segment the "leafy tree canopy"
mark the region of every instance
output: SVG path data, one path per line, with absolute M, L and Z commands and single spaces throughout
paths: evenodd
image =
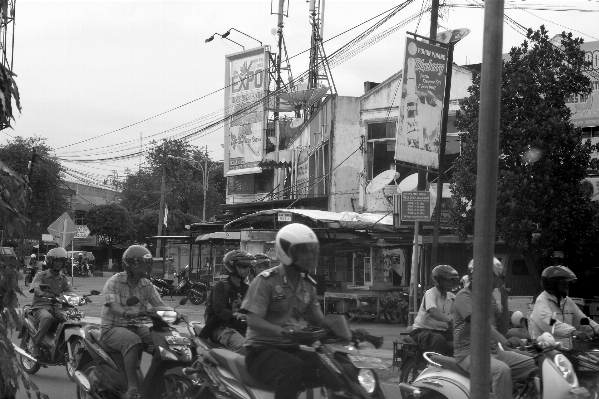
M 580 48 L 582 40 L 564 32 L 560 46 L 552 43 L 543 25 L 538 31 L 529 30 L 525 42 L 510 51 L 510 59 L 503 63 L 500 124 L 500 148 L 498 184 L 496 235 L 508 244 L 519 249 L 547 255 L 556 250 L 562 250 L 569 256 L 575 257 L 591 247 L 591 240 L 596 239 L 599 226 L 597 206 L 585 195 L 581 182 L 590 168 L 597 169 L 597 165 L 590 158 L 591 151 L 598 150 L 587 141 L 582 142 L 581 128 L 575 128 L 570 121 L 571 113 L 566 106 L 566 99 L 573 95 L 590 93 L 590 79 L 583 72 L 590 66 Z M 477 165 L 478 124 L 480 95 L 480 76 L 475 76 L 467 98 L 461 101 L 455 124 L 462 133 L 462 153 L 455 163 L 452 184 L 452 194 L 455 201 L 452 218 L 459 237 L 464 238 L 473 235 Z M 533 232 L 539 232 L 541 237 L 533 243 L 531 237 Z
M 90 230 L 91 234 L 96 234 L 100 237 L 101 241 L 111 246 L 118 243 L 125 243 L 130 241 L 133 227 L 131 217 L 127 209 L 120 205 L 115 203 L 100 205 L 94 207 L 88 211 L 87 216 L 88 227 Z

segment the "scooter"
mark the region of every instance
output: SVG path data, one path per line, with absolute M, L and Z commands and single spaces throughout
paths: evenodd
M 317 353 L 320 359 L 320 369 L 323 376 L 324 387 L 311 388 L 304 392 L 301 396 L 318 397 L 326 390 L 328 398 L 337 397 L 368 399 L 384 399 L 385 397 L 374 369 L 382 369 L 386 367 L 381 359 L 362 355 L 358 349 L 361 342 L 369 342 L 377 348 L 381 346 L 383 341 L 382 337 L 374 337 L 361 330 L 351 331 L 344 316 L 328 314 L 326 318 L 334 336 L 328 339 L 328 332 L 320 328 L 310 327 L 292 334 L 304 350 Z M 183 396 L 187 398 L 274 399 L 274 388 L 252 378 L 245 369 L 245 356 L 224 349 L 212 348 L 202 342 L 198 347 L 198 358 L 191 367 L 183 369 L 184 373 L 197 376 L 199 382 L 191 387 Z
M 182 372 L 183 368 L 191 365 L 195 355 L 195 348 L 198 341 L 193 335 L 193 331 L 186 316 L 169 307 L 155 307 L 143 312 L 143 316 L 149 318 L 153 324 L 150 328 L 152 343 L 151 351 L 152 359 L 150 367 L 144 378 L 140 369 L 136 369 L 140 383 L 140 393 L 142 398 L 180 398 L 186 390 L 194 384 L 195 380 Z M 83 328 L 85 348 L 81 356 L 81 360 L 75 372 L 78 399 L 90 398 L 99 399 L 118 399 L 125 398 L 128 387 L 122 354 L 106 346 L 100 339 L 100 327 L 89 325 Z M 187 325 L 188 335 L 182 334 L 168 324 L 178 324 L 182 319 Z M 127 300 L 127 306 L 133 306 L 139 302 L 139 298 L 132 297 Z M 182 305 L 187 302 L 187 298 L 183 298 L 178 305 Z
M 54 316 L 54 321 L 40 347 L 41 356 L 37 359 L 31 356 L 33 345 L 31 337 L 37 332 L 38 324 L 33 317 L 31 305 L 25 305 L 22 310 L 22 326 L 18 336 L 21 340 L 20 348 L 29 356 L 20 356 L 20 361 L 23 369 L 29 374 L 36 374 L 41 367 L 60 365 L 65 365 L 67 374 L 74 382 L 74 371 L 80 358 L 78 354 L 83 345 L 83 337 L 80 328 L 85 324 L 80 321 L 85 315 L 75 307 L 91 302 L 90 295 L 79 296 L 75 294 L 56 294 L 51 291 L 49 285 L 41 284 L 40 289 L 51 297 L 52 308 L 48 311 Z
M 526 348 L 531 352 L 538 368 L 540 377 L 532 377 L 524 383 L 517 385 L 518 391 L 518 399 L 522 398 L 559 399 L 563 398 L 580 399 L 590 398 L 587 389 L 580 386 L 578 378 L 571 363 L 563 354 L 558 351 L 559 345 L 550 333 L 545 333 L 534 343 Z M 423 356 L 429 366 L 410 384 L 402 382 L 398 385 L 403 396 L 409 398 L 470 399 L 470 375 L 457 365 L 455 358 L 440 355 L 432 352 L 425 352 Z M 491 392 L 488 398 L 495 398 Z M 551 320 L 553 325 L 556 320 Z

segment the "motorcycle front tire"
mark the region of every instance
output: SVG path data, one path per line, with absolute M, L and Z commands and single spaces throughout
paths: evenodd
M 35 362 L 23 356 L 18 355 L 20 363 L 24 371 L 29 374 L 35 374 L 40 369 L 41 365 L 39 362 Z M 22 338 L 20 347 L 29 354 L 32 354 L 33 343 L 31 337 L 29 333 L 28 333 Z
M 400 366 L 399 381 L 407 384 L 411 384 L 421 372 L 426 368 L 422 361 L 418 366 L 418 370 L 414 370 L 415 363 L 415 359 L 413 357 L 409 357 L 402 361 Z M 408 399 L 407 393 L 401 392 L 401 397 L 404 399 Z
M 97 361 L 92 361 L 79 368 L 84 376 L 89 380 L 91 374 L 97 365 Z M 93 399 L 94 397 L 87 392 L 86 392 L 84 388 L 77 383 L 76 389 L 77 389 L 76 393 L 77 399 Z
M 201 290 L 194 288 L 192 288 L 188 290 L 187 296 L 190 302 L 195 305 L 200 305 L 205 302 L 207 295 L 206 291 L 199 291 Z

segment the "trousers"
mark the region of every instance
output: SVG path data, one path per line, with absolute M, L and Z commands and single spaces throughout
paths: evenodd
M 54 320 L 52 315 L 47 309 L 38 308 L 33 310 L 33 315 L 34 319 L 39 323 L 37 332 L 32 338 L 31 336 L 32 342 L 36 345 L 40 345 L 43 341 Z
M 453 356 L 453 337 L 451 331 L 432 330 L 424 329 L 418 328 L 420 329 L 413 329 L 409 336 L 416 341 L 420 349 L 427 351 L 435 352 L 447 356 Z

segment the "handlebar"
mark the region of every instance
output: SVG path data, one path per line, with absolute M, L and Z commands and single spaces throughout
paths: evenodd
M 376 336 L 368 334 L 365 330 L 360 329 L 352 330 L 352 337 L 354 341 L 361 342 L 368 342 L 373 345 L 376 349 L 380 348 L 384 342 L 384 337 L 380 336 Z

